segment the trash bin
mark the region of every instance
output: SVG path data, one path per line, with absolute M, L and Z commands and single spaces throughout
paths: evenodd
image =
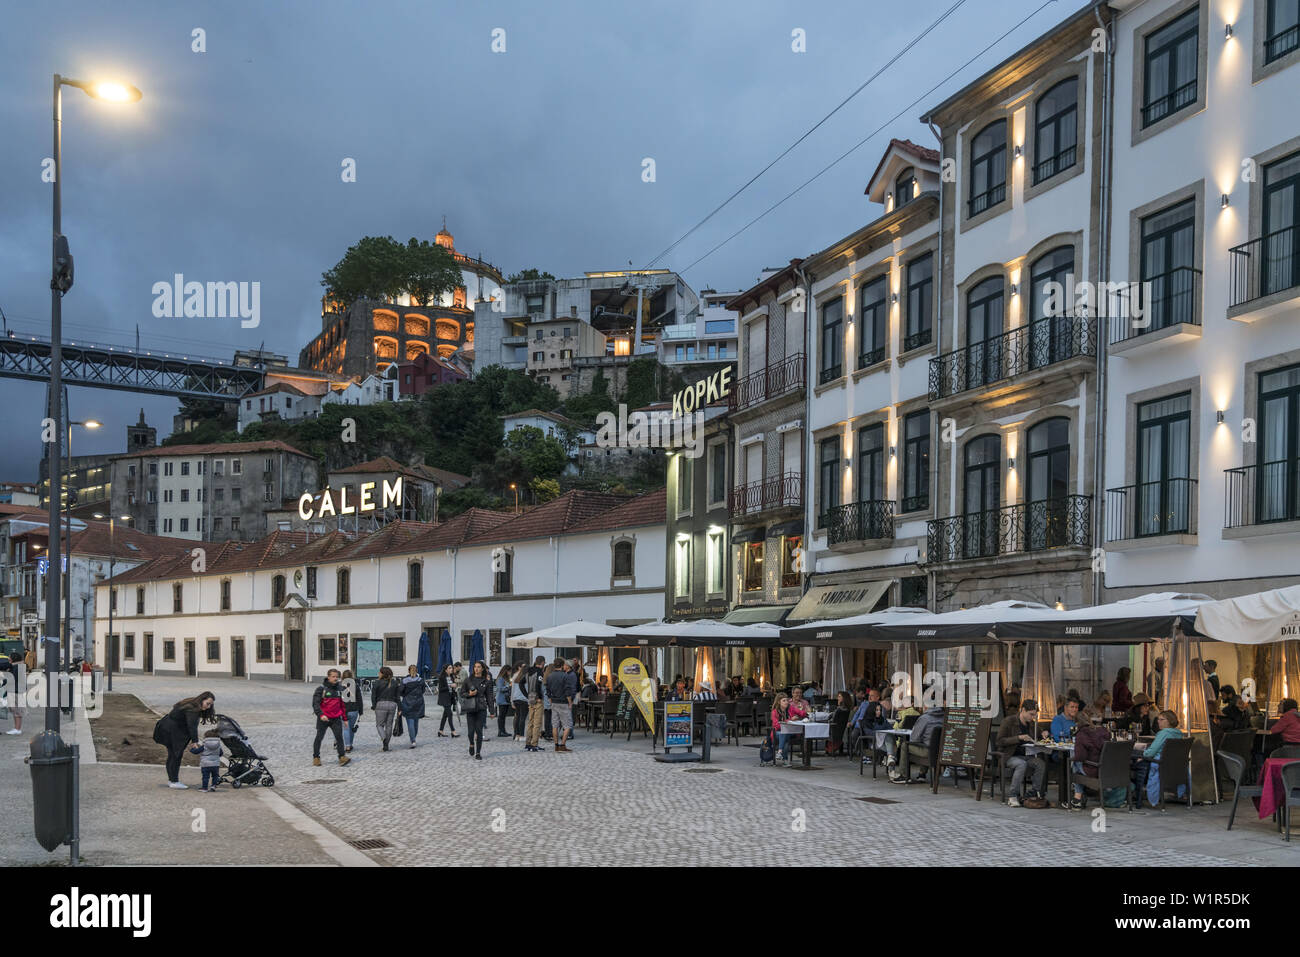
M 726 737 L 726 731 L 727 719 L 725 714 L 721 713 L 706 713 L 705 719 L 706 732 L 713 743 L 722 743 Z
M 55 731 L 45 730 L 33 738 L 28 762 L 32 776 L 35 834 L 40 845 L 50 852 L 71 840 L 73 833 L 73 791 L 74 751 Z

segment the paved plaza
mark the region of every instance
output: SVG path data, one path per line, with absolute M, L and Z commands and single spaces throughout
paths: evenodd
M 794 859 L 828 864 L 1113 865 L 1279 865 L 1300 863 L 1300 840 L 1288 845 L 1245 804 L 1231 833 L 1225 830 L 1227 805 L 1136 812 L 1107 811 L 1102 832 L 1089 811 L 1011 809 L 946 781 L 937 796 L 924 785 L 901 786 L 860 774 L 848 759 L 817 758 L 821 772 L 758 767 L 755 747 L 715 746 L 713 765 L 655 763 L 648 738 L 579 734 L 572 754 L 527 753 L 490 724 L 482 761 L 471 760 L 464 738 L 437 738 L 438 710 L 430 697 L 417 748 L 381 752 L 370 713 L 363 717 L 351 765 L 339 768 L 326 741 L 321 768 L 311 766 L 311 685 L 203 679 L 199 682 L 118 676 L 115 690 L 131 692 L 158 710 L 205 687 L 216 693 L 219 710 L 238 719 L 277 777 L 273 790 L 168 791 L 161 768 L 98 765 L 88 776 L 83 802 L 88 863 L 198 863 L 215 851 L 215 862 L 485 865 L 596 864 L 609 859 L 634 864 L 779 864 Z M 113 819 L 103 808 L 108 801 L 120 808 L 148 808 L 128 846 L 105 859 L 92 851 Z M 209 811 L 204 835 L 189 834 L 191 814 L 197 806 Z M 362 855 L 348 844 L 359 839 L 387 843 Z M 9 737 L 0 756 L 12 768 L 18 751 Z M 45 853 L 17 853 L 15 862 L 35 862 Z M 186 767 L 181 780 L 197 785 L 198 770 Z M 25 840 L 33 846 L 26 817 L 21 817 Z

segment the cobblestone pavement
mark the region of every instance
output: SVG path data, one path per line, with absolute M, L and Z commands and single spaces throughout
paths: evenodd
M 903 787 L 860 775 L 848 760 L 818 758 L 818 773 L 758 767 L 755 748 L 716 745 L 713 765 L 668 765 L 651 759 L 649 740 L 579 733 L 572 754 L 525 753 L 490 722 L 482 761 L 471 760 L 464 738 L 439 738 L 431 698 L 416 748 L 381 752 L 370 712 L 363 716 L 351 765 L 339 768 L 326 738 L 321 768 L 311 766 L 310 685 L 204 681 L 217 696 L 220 710 L 237 717 L 276 775 L 276 791 L 346 840 L 379 839 L 393 846 L 366 852 L 378 862 L 410 865 L 593 864 L 599 847 L 623 862 L 641 864 L 779 864 L 793 858 L 827 864 L 1116 865 L 1185 865 L 1300 864 L 1300 846 L 1284 844 L 1268 822 L 1258 822 L 1250 806 L 1241 807 L 1234 831 L 1225 832 L 1226 806 L 1163 811 L 1106 811 L 1105 832 L 1096 832 L 1090 812 L 1012 809 L 945 782 L 937 796 L 924 786 Z M 148 703 L 171 702 L 195 689 L 172 680 L 125 678 L 117 689 L 137 693 Z

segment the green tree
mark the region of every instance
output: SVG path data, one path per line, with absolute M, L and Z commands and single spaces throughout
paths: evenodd
M 426 306 L 435 304 L 440 297 L 459 288 L 464 282 L 460 269 L 450 251 L 437 243 L 411 238 L 407 244 L 405 269 L 406 277 L 405 289 L 416 304 Z
M 535 478 L 528 484 L 533 496 L 535 504 L 544 504 L 559 497 L 561 492 L 558 480 Z
M 507 280 L 508 283 L 513 283 L 536 280 L 555 280 L 557 277 L 546 271 L 541 271 L 531 267 L 509 276 Z
M 529 426 L 522 426 L 512 430 L 505 438 L 505 448 L 507 452 L 517 454 L 523 467 L 531 477 L 546 479 L 558 477 L 568 463 L 568 456 L 562 442 L 551 436 L 545 435 L 540 429 Z
M 461 286 L 463 279 L 451 253 L 436 243 L 412 238 L 404 245 L 390 237 L 367 237 L 349 248 L 341 260 L 322 274 L 322 283 L 329 295 L 340 300 L 346 308 L 360 298 L 389 300 L 406 291 L 417 305 L 427 305 L 436 301 L 438 297 Z

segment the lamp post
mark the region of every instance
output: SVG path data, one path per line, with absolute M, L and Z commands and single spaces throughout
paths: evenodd
M 105 645 L 105 655 L 106 691 L 111 692 L 115 656 L 117 649 L 117 642 L 113 629 L 113 617 L 116 601 L 116 586 L 111 583 L 115 573 L 115 524 L 116 516 L 109 515 L 110 531 L 110 566 L 108 579 L 110 583 L 109 614 L 108 634 Z M 97 521 L 105 518 L 104 514 L 96 512 L 93 516 Z M 131 515 L 122 515 L 121 520 L 131 522 Z
M 517 515 L 519 511 L 519 492 L 516 483 L 510 483 L 509 488 L 515 492 L 515 509 Z
M 61 298 L 73 286 L 73 260 L 61 228 L 62 153 L 61 148 L 61 97 L 63 85 L 79 88 L 96 99 L 129 103 L 142 98 L 138 88 L 115 83 L 89 83 L 54 74 L 52 78 L 53 171 L 51 273 L 51 346 L 48 420 L 51 424 L 50 475 L 51 479 L 48 509 L 49 546 L 46 589 L 45 660 L 46 684 L 45 730 L 31 740 L 29 763 L 33 782 L 34 829 L 38 842 L 49 852 L 65 842 L 71 846 L 71 864 L 79 862 L 78 774 L 76 746 L 69 747 L 59 736 L 59 704 L 55 692 L 59 669 L 58 645 L 62 634 L 59 602 L 61 589 L 59 507 L 55 484 L 62 458 L 63 420 L 61 334 Z
M 72 642 L 71 591 L 72 565 L 71 519 L 71 510 L 75 493 L 72 484 L 72 426 L 79 426 L 91 430 L 96 430 L 101 427 L 101 423 L 93 419 L 82 421 L 69 421 L 67 432 L 66 487 L 64 511 L 65 531 L 65 556 L 62 563 L 68 567 L 63 579 L 64 602 L 64 617 L 67 634 L 64 639 L 65 647 L 64 668 L 70 670 L 72 661 Z

